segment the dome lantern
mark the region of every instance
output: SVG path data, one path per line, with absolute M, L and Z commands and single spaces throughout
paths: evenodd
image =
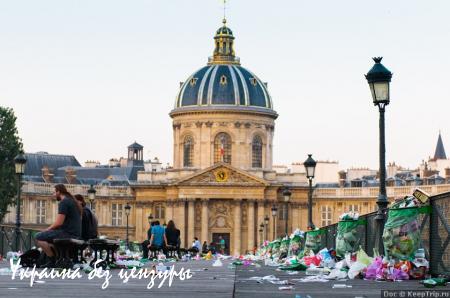
M 214 51 L 213 56 L 209 58 L 208 65 L 215 64 L 240 64 L 239 58 L 235 56 L 234 47 L 233 45 L 234 41 L 234 37 L 231 29 L 226 26 L 226 20 L 224 17 L 223 21 L 223 26 L 216 31 L 216 35 L 214 37 L 215 47 Z

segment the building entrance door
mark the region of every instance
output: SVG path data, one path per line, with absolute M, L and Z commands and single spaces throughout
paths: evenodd
M 230 233 L 212 233 L 212 240 L 214 243 L 218 252 L 223 252 L 221 251 L 223 248 L 225 254 L 228 255 L 230 254 Z M 221 247 L 220 240 L 220 236 L 225 242 L 225 248 Z

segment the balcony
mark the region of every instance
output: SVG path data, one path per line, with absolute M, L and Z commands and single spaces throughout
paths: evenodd
M 93 187 L 97 190 L 96 195 L 102 197 L 133 197 L 133 193 L 130 187 L 126 186 L 105 186 L 97 185 Z M 43 183 L 25 182 L 22 187 L 22 193 L 27 194 L 52 195 L 54 192 L 54 188 L 55 184 L 49 183 Z M 88 185 L 82 185 L 66 184 L 65 186 L 70 193 L 75 194 L 79 194 L 87 196 L 87 190 L 91 187 Z

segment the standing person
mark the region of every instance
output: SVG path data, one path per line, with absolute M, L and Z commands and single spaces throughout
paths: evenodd
M 45 267 L 54 266 L 55 262 L 55 256 L 52 243 L 54 239 L 73 238 L 79 239 L 81 236 L 81 226 L 83 209 L 80 203 L 74 199 L 63 184 L 57 184 L 55 188 L 54 196 L 59 203 L 58 206 L 58 213 L 55 222 L 44 231 L 37 234 L 35 237 L 37 245 L 42 248 L 45 254 L 49 257 L 50 261 L 44 265 Z
M 155 222 L 151 222 L 150 225 L 150 226 L 147 232 L 147 238 L 144 242 L 143 240 L 142 246 L 143 254 L 143 258 L 148 259 L 148 253 L 149 249 L 148 246 L 150 242 L 149 241 L 151 237 L 151 230 L 152 228 L 155 224 Z
M 91 210 L 86 204 L 83 196 L 79 194 L 77 194 L 73 197 L 82 205 L 83 209 L 82 220 L 82 225 L 81 238 L 86 241 L 97 238 L 98 234 L 98 222 L 96 217 Z
M 166 246 L 173 246 L 177 248 L 177 252 L 179 258 L 180 256 L 180 230 L 176 228 L 175 224 L 173 220 L 170 220 L 168 223 L 166 229 L 165 227 Z
M 222 238 L 222 236 L 219 236 L 219 243 L 220 253 L 223 254 L 225 253 L 225 239 Z

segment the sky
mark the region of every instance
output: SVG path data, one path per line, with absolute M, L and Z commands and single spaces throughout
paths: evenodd
M 287 164 L 304 161 L 310 152 L 317 160 L 337 160 L 343 170 L 349 167 L 378 167 L 378 110 L 373 106 L 368 84 L 363 75 L 373 66 L 372 57 L 383 56 L 383 64 L 393 72 L 391 87 L 391 103 L 386 110 L 386 159 L 412 169 L 433 154 L 440 129 L 445 147 L 450 151 L 449 97 L 450 42 L 449 1 L 395 0 L 363 1 L 359 0 L 325 1 L 284 0 L 280 1 L 248 0 L 244 1 L 228 0 L 227 5 L 227 21 L 235 36 L 235 50 L 243 65 L 268 84 L 275 110 L 280 114 L 275 127 L 274 164 Z M 207 58 L 212 55 L 214 32 L 222 25 L 223 7 L 220 0 L 136 0 L 130 1 L 108 0 L 0 0 L 0 105 L 13 108 L 18 118 L 17 124 L 27 152 L 45 151 L 50 153 L 75 155 L 79 161 L 96 160 L 105 163 L 112 157 L 126 156 L 126 147 L 135 141 L 144 145 L 144 159 L 158 157 L 164 163 L 172 163 L 172 124 L 168 114 L 173 107 L 180 82 L 207 63 Z

